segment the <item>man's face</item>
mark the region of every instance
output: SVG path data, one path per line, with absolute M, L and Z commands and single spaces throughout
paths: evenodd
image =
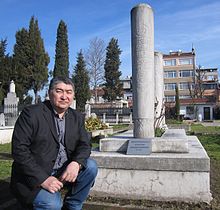
M 72 103 L 74 95 L 74 93 L 72 85 L 61 82 L 56 85 L 55 86 L 52 90 L 49 91 L 49 97 L 51 102 L 54 107 L 55 110 L 59 113 L 65 112 L 70 106 Z

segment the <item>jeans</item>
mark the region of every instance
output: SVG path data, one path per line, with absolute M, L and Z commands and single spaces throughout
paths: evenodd
M 68 191 L 65 196 L 63 201 L 60 192 L 52 193 L 51 193 L 44 189 L 41 189 L 39 193 L 37 195 L 33 203 L 33 209 L 36 210 L 61 210 L 62 206 L 64 209 L 75 210 L 81 210 L 82 208 L 83 203 L 86 199 L 89 193 L 90 189 L 94 183 L 96 175 L 97 175 L 97 166 L 96 162 L 92 159 L 88 158 L 86 167 L 81 170 L 78 175 L 76 182 L 68 184 Z

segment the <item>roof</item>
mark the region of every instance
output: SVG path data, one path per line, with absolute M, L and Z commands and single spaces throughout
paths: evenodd
M 215 104 L 216 102 L 211 100 L 208 98 L 195 98 L 193 99 L 181 99 L 179 100 L 181 105 L 196 104 Z
M 178 51 L 174 52 L 170 52 L 170 54 L 165 54 L 164 53 L 163 58 L 171 58 L 179 56 L 180 57 L 190 57 L 195 56 L 195 54 L 191 52 L 185 52 Z

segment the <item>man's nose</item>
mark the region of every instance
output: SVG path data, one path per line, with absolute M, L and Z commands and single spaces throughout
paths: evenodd
M 62 100 L 63 99 L 66 99 L 67 97 L 67 95 L 64 91 L 61 95 Z

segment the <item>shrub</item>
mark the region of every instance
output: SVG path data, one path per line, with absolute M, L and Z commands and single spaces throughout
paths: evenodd
M 90 117 L 86 119 L 85 123 L 85 127 L 87 131 L 91 131 L 96 130 L 109 128 L 108 127 L 106 124 L 102 123 L 100 119 L 98 118 Z

